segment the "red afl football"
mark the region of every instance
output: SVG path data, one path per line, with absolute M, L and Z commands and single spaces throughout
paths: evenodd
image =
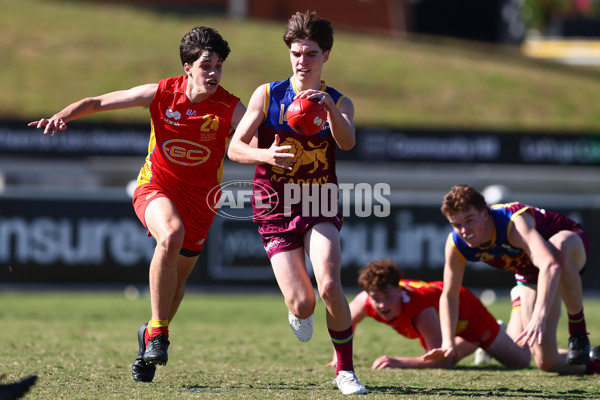
M 289 125 L 294 131 L 300 134 L 309 136 L 317 133 L 323 129 L 327 120 L 327 112 L 324 105 L 310 100 L 306 98 L 298 98 L 289 105 L 286 113 L 286 117 Z

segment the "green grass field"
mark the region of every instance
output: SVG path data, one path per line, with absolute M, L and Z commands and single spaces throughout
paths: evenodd
M 195 292 L 187 295 L 171 327 L 171 343 L 168 366 L 158 368 L 153 384 L 137 383 L 131 379 L 130 367 L 137 353 L 136 331 L 139 325 L 149 318 L 149 300 L 145 295 L 131 301 L 119 293 L 46 292 L 40 293 L 25 292 L 0 294 L 0 319 L 3 328 L 1 377 L 4 383 L 35 373 L 40 379 L 26 398 L 37 399 L 283 399 L 345 399 L 331 383 L 335 370 L 324 365 L 331 360 L 332 348 L 325 327 L 323 305 L 319 302 L 315 317 L 315 334 L 309 343 L 299 343 L 288 326 L 286 308 L 279 294 L 206 294 Z M 600 380 L 598 376 L 563 376 L 543 372 L 534 367 L 523 370 L 507 370 L 494 361 L 490 367 L 474 367 L 470 356 L 452 370 L 396 370 L 374 371 L 370 369 L 372 361 L 380 355 L 419 355 L 423 353 L 416 340 L 404 339 L 388 327 L 368 319 L 358 326 L 355 341 L 355 365 L 358 376 L 369 390 L 368 399 L 600 399 Z M 586 312 L 592 344 L 600 343 L 600 299 L 586 299 Z M 511 308 L 508 299 L 500 299 L 489 308 L 497 318 L 507 319 Z M 566 320 L 562 317 L 559 338 L 561 346 L 566 346 Z
M 0 69 L 0 118 L 36 119 L 50 116 L 67 105 L 81 98 L 151 82 L 183 72 L 179 59 L 178 48 L 181 37 L 195 25 L 207 25 L 217 28 L 230 43 L 232 51 L 224 66 L 223 86 L 239 96 L 245 104 L 256 87 L 265 82 L 288 77 L 291 73 L 287 49 L 281 39 L 285 25 L 284 21 L 235 20 L 205 13 L 178 13 L 97 2 L 54 0 L 0 0 Z M 599 132 L 600 128 L 600 110 L 597 106 L 597 97 L 600 90 L 600 68 L 567 66 L 529 59 L 518 48 L 438 38 L 411 37 L 401 38 L 340 30 L 336 31 L 332 55 L 325 67 L 323 77 L 328 84 L 339 89 L 355 102 L 357 126 L 382 125 L 400 127 L 419 127 Z M 88 118 L 148 122 L 148 111 L 139 108 L 102 114 Z
M 0 293 L 0 321 L 3 330 L 0 372 L 2 384 L 35 373 L 40 379 L 27 398 L 47 400 L 68 399 L 345 399 L 331 383 L 335 370 L 324 366 L 331 360 L 332 347 L 325 327 L 323 305 L 319 303 L 315 318 L 315 334 L 310 343 L 299 343 L 288 327 L 286 308 L 280 295 L 188 294 L 171 327 L 170 364 L 159 368 L 152 384 L 135 383 L 129 370 L 137 352 L 137 328 L 150 317 L 148 297 L 129 299 L 120 293 L 47 292 Z M 181 73 L 177 50 L 181 36 L 194 26 L 202 24 L 216 27 L 230 43 L 233 51 L 225 66 L 223 86 L 240 96 L 246 104 L 253 90 L 263 82 L 287 77 L 291 71 L 282 38 L 284 22 L 235 21 L 212 15 L 166 13 L 114 4 L 107 6 L 92 2 L 53 0 L 0 0 L 0 86 L 0 118 L 44 118 L 79 98 L 138 85 Z M 600 109 L 597 105 L 600 88 L 600 69 L 569 67 L 527 59 L 517 49 L 432 38 L 399 38 L 338 31 L 332 57 L 324 72 L 324 79 L 354 100 L 357 126 L 386 125 L 401 127 L 419 127 L 586 131 L 596 133 L 600 130 Z M 523 370 L 506 370 L 496 363 L 484 368 L 472 366 L 472 356 L 451 370 L 370 370 L 373 360 L 383 354 L 416 356 L 423 353 L 417 341 L 404 339 L 387 326 L 370 321 L 360 324 L 355 340 L 355 365 L 359 377 L 369 390 L 368 399 L 600 399 L 600 376 L 563 376 L 545 373 L 534 367 Z M 586 300 L 586 315 L 593 345 L 600 344 L 600 298 Z M 147 122 L 147 110 L 139 109 L 108 113 L 90 118 Z M 498 318 L 508 319 L 510 305 L 506 298 L 489 307 Z M 560 345 L 566 347 L 566 318 L 561 319 Z

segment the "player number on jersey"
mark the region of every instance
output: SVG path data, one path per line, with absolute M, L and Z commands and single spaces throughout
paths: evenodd
M 215 115 L 206 114 L 202 118 L 204 121 L 201 127 L 201 131 L 206 132 L 214 132 L 218 131 L 219 127 L 219 117 Z

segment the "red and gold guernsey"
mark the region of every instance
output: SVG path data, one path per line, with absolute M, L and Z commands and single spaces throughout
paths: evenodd
M 292 77 L 282 81 L 277 81 L 266 84 L 266 95 L 264 107 L 265 120 L 258 129 L 258 148 L 269 148 L 275 140 L 275 134 L 279 135 L 280 146 L 291 145 L 290 152 L 296 155 L 291 171 L 267 164 L 260 164 L 256 166 L 253 191 L 253 207 L 254 221 L 261 223 L 288 220 L 302 214 L 302 201 L 294 200 L 290 205 L 285 202 L 286 184 L 288 193 L 292 193 L 290 187 L 294 185 L 299 186 L 314 185 L 319 192 L 318 196 L 327 195 L 330 210 L 337 195 L 337 180 L 335 167 L 337 145 L 332 135 L 328 122 L 320 132 L 312 136 L 306 136 L 294 132 L 288 124 L 285 117 L 288 107 L 299 90 L 295 86 Z M 322 82 L 321 91 L 326 91 L 332 98 L 338 107 L 345 97 L 341 93 Z M 328 189 L 335 189 L 335 197 L 331 190 L 318 190 L 326 184 Z M 301 190 L 292 195 L 298 196 Z
M 382 323 L 389 325 L 400 334 L 411 339 L 420 338 L 421 334 L 416 330 L 412 322 L 415 317 L 427 308 L 432 307 L 439 311 L 439 300 L 442 292 L 443 282 L 426 282 L 417 280 L 403 279 L 399 281 L 399 286 L 403 289 L 401 299 L 402 303 L 401 310 L 401 315 L 392 321 L 388 321 L 380 316 L 367 298 L 365 305 L 365 310 L 367 315 Z
M 192 104 L 186 96 L 187 75 L 162 79 L 150 107 L 151 121 L 151 133 L 146 161 L 137 178 L 137 186 L 150 182 L 156 183 L 168 189 L 171 183 L 188 187 L 193 190 L 207 193 L 221 183 L 223 162 L 231 136 L 229 130 L 233 113 L 239 99 L 219 86 L 216 92 L 204 101 Z
M 415 318 L 427 308 L 434 308 L 439 315 L 439 302 L 443 289 L 443 282 L 439 281 L 427 282 L 408 279 L 403 279 L 398 282 L 401 289 L 401 314 L 393 320 L 389 321 L 381 317 L 370 302 L 368 296 L 365 302 L 365 311 L 368 316 L 390 326 L 400 334 L 411 339 L 418 338 L 422 347 L 426 348 L 422 335 L 416 328 L 414 324 Z M 473 343 L 479 343 L 485 348 L 491 344 L 496 337 L 500 328 L 495 319 L 474 294 L 464 287 L 461 287 L 459 297 L 459 314 L 455 334 Z

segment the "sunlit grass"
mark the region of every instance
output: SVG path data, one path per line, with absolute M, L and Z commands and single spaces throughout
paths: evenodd
M 136 328 L 149 318 L 149 298 L 144 296 L 131 300 L 119 293 L 46 292 L 42 293 L 6 293 L 0 295 L 0 318 L 3 328 L 3 361 L 0 371 L 3 382 L 11 381 L 36 373 L 39 379 L 31 394 L 31 399 L 143 399 L 147 400 L 215 398 L 230 399 L 345 399 L 332 384 L 334 370 L 325 366 L 332 358 L 332 346 L 325 327 L 323 303 L 319 302 L 315 314 L 315 334 L 309 343 L 299 343 L 288 326 L 286 309 L 281 294 L 216 294 L 188 293 L 171 327 L 169 365 L 158 368 L 153 384 L 136 383 L 131 378 L 131 364 L 137 354 Z M 543 372 L 534 367 L 520 370 L 507 370 L 494 361 L 489 367 L 474 367 L 472 356 L 465 359 L 453 370 L 394 370 L 374 371 L 370 367 L 374 359 L 384 354 L 414 356 L 424 354 L 417 341 L 405 339 L 388 327 L 369 319 L 359 325 L 355 337 L 355 370 L 370 392 L 369 399 L 409 398 L 414 399 L 480 399 L 499 398 L 598 399 L 600 395 L 597 376 L 563 376 Z M 600 299 L 590 298 L 585 300 L 590 339 L 594 345 L 600 343 Z M 497 318 L 508 319 L 511 307 L 508 299 L 501 299 L 489 307 Z M 563 316 L 558 332 L 560 345 L 566 346 L 567 335 L 566 322 Z
M 180 38 L 193 26 L 206 25 L 216 27 L 230 43 L 232 52 L 226 63 L 222 84 L 246 103 L 254 89 L 262 83 L 287 77 L 291 72 L 286 48 L 281 38 L 284 28 L 284 22 L 239 21 L 204 13 L 182 14 L 114 4 L 107 5 L 94 2 L 23 0 L 0 0 L 3 12 L 0 16 L 0 66 L 3 72 L 0 76 L 0 117 L 28 119 L 51 115 L 64 106 L 80 98 L 150 82 L 182 72 L 178 52 Z M 519 49 L 449 40 L 416 38 L 401 39 L 386 36 L 354 33 L 338 30 L 332 54 L 324 70 L 324 79 L 352 99 L 356 106 L 356 125 L 387 125 L 403 127 L 418 127 L 598 131 L 600 127 L 600 111 L 596 105 L 600 86 L 600 70 L 564 66 L 530 60 L 521 55 Z M 89 117 L 125 121 L 148 121 L 147 110 L 133 109 Z

